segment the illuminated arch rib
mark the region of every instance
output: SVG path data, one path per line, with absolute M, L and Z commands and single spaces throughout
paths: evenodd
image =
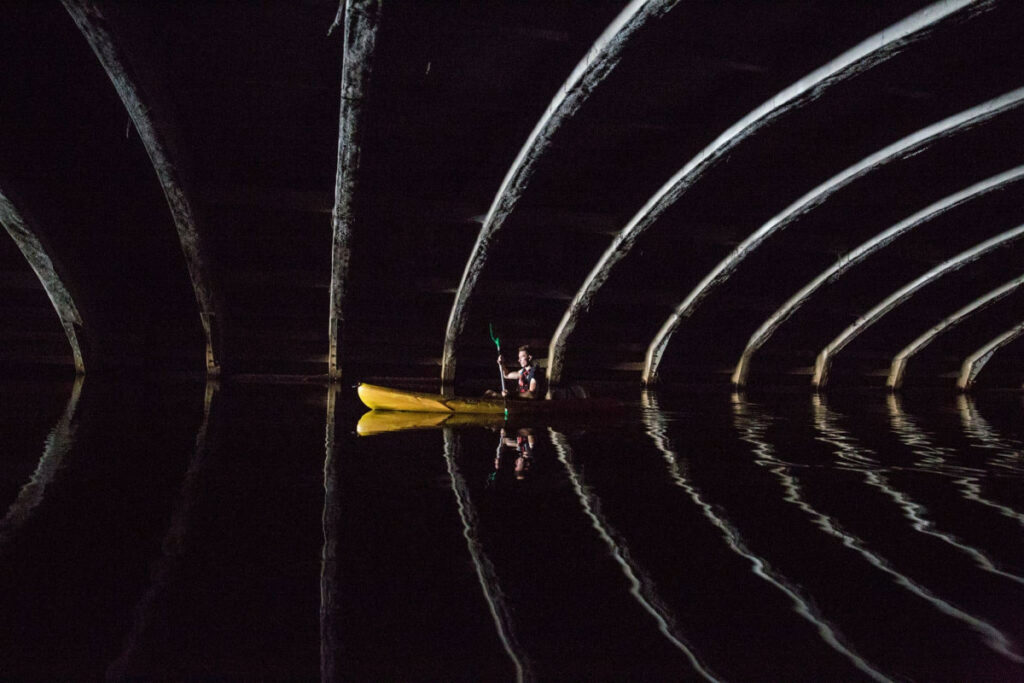
M 895 356 L 891 364 L 890 373 L 887 379 L 887 385 L 890 389 L 897 390 L 901 388 L 907 364 L 910 358 L 915 355 L 939 335 L 952 328 L 974 313 L 1012 293 L 1024 284 L 1024 276 L 1021 276 L 982 296 L 949 316 L 917 338 Z
M 762 324 L 749 340 L 733 374 L 732 381 L 738 385 L 744 385 L 749 371 L 750 360 L 755 352 L 760 349 L 781 325 L 822 286 L 835 280 L 853 266 L 908 232 L 962 204 L 1024 178 L 1024 166 L 1019 166 L 963 189 L 940 200 L 904 219 L 855 248 L 820 274 L 791 297 Z M 885 148 L 893 152 L 885 155 L 882 163 L 906 152 L 906 147 L 898 144 Z M 952 117 L 958 121 L 957 128 L 977 121 L 975 116 L 965 118 L 960 115 Z M 655 338 L 651 348 L 663 348 L 667 341 L 667 336 Z M 1024 101 L 1024 89 L 1021 89 L 1013 102 L 1018 103 Z M 828 186 L 831 193 L 835 188 L 830 181 L 821 187 Z M 946 134 L 952 129 L 937 123 Z M 680 318 L 674 316 L 669 320 L 677 325 Z M 988 111 L 986 105 L 968 111 L 974 112 L 979 109 Z M 847 169 L 839 177 L 848 178 Z M 926 138 L 931 141 L 935 138 L 934 134 Z M 854 168 L 862 168 L 862 164 L 857 164 Z
M 532 175 L 537 161 L 548 147 L 552 138 L 563 122 L 577 112 L 595 88 L 615 67 L 626 44 L 648 20 L 669 11 L 679 0 L 632 0 L 599 37 L 560 88 L 537 123 L 506 174 L 489 209 L 463 273 L 448 320 L 442 357 L 441 383 L 449 384 L 454 381 L 456 366 L 456 345 L 464 327 L 468 304 L 487 259 L 491 243 L 523 193 Z
M 107 73 L 132 120 L 149 156 L 166 198 L 184 254 L 206 338 L 206 366 L 208 375 L 218 375 L 221 367 L 220 349 L 221 345 L 222 309 L 219 292 L 214 283 L 210 261 L 211 251 L 206 245 L 206 235 L 198 219 L 194 201 L 181 165 L 182 160 L 172 153 L 174 129 L 166 114 L 144 90 L 132 68 L 131 60 L 115 39 L 103 10 L 91 0 L 61 0 Z
M 948 273 L 956 270 L 980 258 L 986 253 L 1024 236 L 1024 224 L 982 242 L 975 246 L 936 266 L 887 297 L 841 333 L 821 351 L 816 360 L 813 382 L 815 387 L 822 388 L 827 384 L 830 367 L 836 354 L 840 351 L 862 332 L 909 298 L 921 288 Z
M 1024 334 L 1024 321 L 998 336 L 980 348 L 965 359 L 961 367 L 961 371 L 956 386 L 962 391 L 968 391 L 974 386 L 978 375 L 994 354 L 1003 347 Z
M 61 274 L 62 268 L 54 256 L 41 239 L 37 231 L 0 188 L 0 221 L 11 236 L 39 279 L 56 312 L 70 344 L 77 374 L 85 373 L 85 361 L 79 333 L 83 326 L 83 322 L 72 293 L 65 279 Z
M 375 48 L 376 36 L 380 20 L 381 0 L 342 0 L 337 17 L 331 29 L 344 24 L 344 44 L 341 89 L 339 132 L 335 186 L 335 199 L 332 215 L 332 260 L 330 290 L 328 371 L 331 379 L 340 379 L 342 372 L 341 354 L 351 237 L 354 218 L 354 206 L 361 152 L 360 143 L 360 125 L 365 95 L 371 71 L 370 59 Z
M 658 190 L 620 231 L 592 269 L 570 303 L 550 341 L 548 360 L 548 379 L 552 386 L 561 383 L 567 339 L 597 292 L 610 275 L 612 268 L 626 256 L 639 236 L 648 228 L 719 160 L 744 139 L 758 132 L 778 117 L 813 100 L 829 87 L 893 56 L 902 44 L 921 37 L 941 20 L 972 4 L 971 0 L 943 0 L 917 12 L 865 40 L 781 91 L 736 122 L 688 162 Z

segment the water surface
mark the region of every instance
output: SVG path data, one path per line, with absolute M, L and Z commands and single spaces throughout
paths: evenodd
M 361 409 L 350 389 L 286 385 L 99 382 L 6 383 L 0 405 L 0 664 L 5 677 L 172 678 L 221 676 L 305 679 L 538 680 L 1017 680 L 1024 679 L 1024 405 L 1016 393 L 967 398 L 938 393 L 892 397 L 879 393 L 743 395 L 627 392 L 631 408 L 622 415 L 586 421 L 448 426 L 357 436 Z

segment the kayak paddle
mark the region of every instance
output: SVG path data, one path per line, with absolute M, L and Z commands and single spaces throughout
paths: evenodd
M 499 364 L 499 371 L 501 382 L 502 393 L 505 400 L 505 419 L 508 420 L 508 398 L 506 392 L 505 376 L 504 367 Z M 489 325 L 489 333 L 490 337 L 496 346 L 499 356 L 501 355 L 500 339 L 494 335 L 493 326 L 490 322 Z

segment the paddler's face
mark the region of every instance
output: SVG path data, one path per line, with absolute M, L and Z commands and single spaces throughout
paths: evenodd
M 518 359 L 521 367 L 525 368 L 529 365 L 531 358 L 525 351 L 520 351 L 518 355 Z

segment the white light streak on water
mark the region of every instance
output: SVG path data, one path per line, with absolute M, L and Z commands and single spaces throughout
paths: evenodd
M 536 680 L 530 659 L 515 637 L 509 609 L 499 585 L 493 565 L 484 552 L 476 531 L 477 519 L 464 479 L 458 469 L 456 459 L 460 450 L 457 436 L 452 428 L 446 426 L 443 430 L 444 438 L 444 454 L 452 490 L 457 502 L 459 514 L 463 525 L 463 533 L 483 593 L 503 647 L 516 668 L 516 680 L 520 682 Z
M 1024 577 L 1001 570 L 982 552 L 976 548 L 960 541 L 955 535 L 938 530 L 932 521 L 923 516 L 926 511 L 925 507 L 915 502 L 906 494 L 894 489 L 885 477 L 876 469 L 862 469 L 866 483 L 880 490 L 900 507 L 904 515 L 911 523 L 912 528 L 921 533 L 939 539 L 971 557 L 979 568 L 1015 582 L 1024 585 Z M 816 395 L 815 406 L 815 425 L 823 435 L 822 441 L 829 443 L 839 448 L 837 454 L 841 458 L 847 458 L 850 450 L 861 452 L 868 450 L 854 445 L 854 439 L 846 435 L 844 430 L 836 425 L 836 417 Z
M 838 629 L 824 618 L 814 605 L 812 598 L 803 596 L 801 590 L 772 569 L 768 561 L 750 551 L 742 537 L 732 524 L 711 505 L 704 500 L 702 494 L 684 475 L 676 454 L 669 446 L 663 415 L 655 397 L 648 390 L 643 393 L 644 410 L 643 419 L 649 435 L 666 460 L 673 481 L 684 490 L 712 524 L 720 531 L 728 547 L 751 564 L 753 573 L 785 594 L 792 601 L 796 613 L 813 625 L 824 642 L 845 657 L 857 668 L 876 681 L 890 681 L 889 677 L 875 668 L 852 649 Z
M 768 465 L 771 472 L 778 478 L 786 493 L 783 499 L 796 506 L 808 516 L 814 525 L 829 535 L 839 539 L 844 547 L 854 550 L 870 564 L 893 578 L 897 584 L 930 604 L 942 613 L 961 621 L 980 634 L 988 646 L 1008 659 L 1024 664 L 1024 657 L 1013 651 L 1014 644 L 994 626 L 963 611 L 935 595 L 925 588 L 893 568 L 888 561 L 869 550 L 860 538 L 843 530 L 836 520 L 818 511 L 803 500 L 799 482 L 788 472 L 789 466 L 774 457 L 774 447 L 763 438 L 769 423 L 763 416 L 756 414 L 748 403 L 734 394 L 734 409 L 735 425 L 741 439 L 752 445 L 758 457 L 758 464 Z
M 572 463 L 572 451 L 564 435 L 549 427 L 549 432 L 553 446 L 558 454 L 558 459 L 565 467 L 573 487 L 587 516 L 591 519 L 592 526 L 607 546 L 611 555 L 619 565 L 630 584 L 630 592 L 641 606 L 654 617 L 663 635 L 688 658 L 695 670 L 706 680 L 717 681 L 718 677 L 700 662 L 690 646 L 684 642 L 684 638 L 674 626 L 675 620 L 668 612 L 663 603 L 654 593 L 653 582 L 630 560 L 628 550 L 621 539 L 617 541 L 612 537 L 614 533 L 603 519 L 599 511 L 600 505 L 597 499 L 582 482 L 581 477 Z

